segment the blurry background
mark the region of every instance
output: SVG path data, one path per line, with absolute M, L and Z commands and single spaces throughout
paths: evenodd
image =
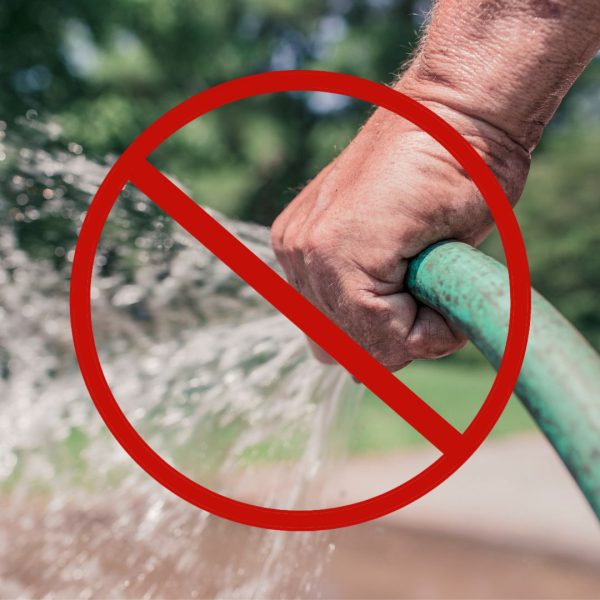
M 4 2 L 0 7 L 1 60 L 0 65 L 0 105 L 5 122 L 32 111 L 61 126 L 64 139 L 81 145 L 89 157 L 120 153 L 140 131 L 173 105 L 206 88 L 229 79 L 266 70 L 308 68 L 342 71 L 382 82 L 390 82 L 415 45 L 419 29 L 430 7 L 427 0 L 256 0 L 221 2 L 119 0 L 64 2 L 25 1 Z M 299 95 L 292 98 L 276 95 L 237 105 L 234 111 L 218 111 L 193 124 L 158 150 L 156 158 L 161 166 L 184 182 L 198 200 L 228 214 L 268 225 L 301 186 L 342 149 L 364 120 L 369 108 L 340 96 Z M 597 310 L 599 228 L 590 215 L 597 214 L 600 183 L 600 61 L 595 59 L 572 89 L 537 149 L 528 187 L 517 211 L 528 246 L 534 286 L 556 305 L 596 347 L 600 347 L 600 314 Z M 63 224 L 42 219 L 32 222 L 26 219 L 17 228 L 25 251 L 52 257 L 57 244 L 71 243 Z
M 63 132 L 52 143 L 71 147 L 97 160 L 122 152 L 132 139 L 166 110 L 205 88 L 242 75 L 276 69 L 313 68 L 340 71 L 388 83 L 414 47 L 431 4 L 426 0 L 250 0 L 242 2 L 220 2 L 119 0 L 46 3 L 32 0 L 2 3 L 0 7 L 0 38 L 3 46 L 0 67 L 0 115 L 7 123 L 24 116 L 50 121 Z M 158 149 L 153 157 L 158 165 L 181 180 L 197 200 L 227 215 L 268 225 L 309 179 L 344 147 L 368 115 L 369 107 L 344 97 L 331 95 L 276 94 L 245 102 L 212 113 L 186 127 Z M 528 248 L 533 285 L 567 316 L 595 347 L 600 349 L 600 313 L 597 309 L 600 229 L 597 219 L 600 182 L 600 60 L 595 60 L 579 79 L 549 127 L 535 155 L 527 189 L 516 210 Z M 45 211 L 42 193 L 28 196 L 27 205 L 2 203 L 2 219 L 12 224 L 20 247 L 32 257 L 49 259 L 63 268 L 77 233 L 70 212 Z M 470 365 L 468 379 L 452 366 L 453 389 L 461 399 L 463 385 L 474 386 L 482 394 L 488 380 L 477 386 L 479 371 Z M 156 210 L 127 217 L 130 242 L 158 216 Z M 131 252 L 128 247 L 108 249 L 104 271 L 110 273 L 119 254 Z M 445 367 L 430 364 L 421 366 L 423 385 L 438 385 L 427 374 Z M 493 236 L 483 249 L 502 260 L 501 246 Z M 371 443 L 384 447 L 388 442 L 379 437 Z M 460 358 L 477 360 L 468 349 Z M 3 177 L 0 184 L 6 186 L 11 179 Z M 355 439 L 357 447 L 370 442 Z
M 69 170 L 41 165 L 33 176 L 26 164 L 40 148 L 52 156 L 86 157 L 104 166 L 162 113 L 195 93 L 226 80 L 256 72 L 295 68 L 334 70 L 388 83 L 411 53 L 430 8 L 428 0 L 285 0 L 205 1 L 89 0 L 48 2 L 21 0 L 0 3 L 0 223 L 11 240 L 11 253 L 0 254 L 6 274 L 0 293 L 5 319 L 20 319 L 5 306 L 7 288 L 19 280 L 13 273 L 35 268 L 51 269 L 59 280 L 67 283 L 78 227 L 97 180 L 85 186 Z M 279 94 L 243 102 L 212 113 L 189 125 L 160 147 L 152 158 L 162 169 L 178 178 L 198 201 L 236 219 L 269 225 L 298 189 L 345 146 L 368 115 L 370 107 L 347 98 L 320 94 Z M 600 348 L 599 276 L 600 270 L 598 207 L 600 184 L 600 60 L 594 60 L 568 95 L 536 151 L 528 184 L 517 211 L 527 245 L 534 286 L 565 314 L 596 348 Z M 99 252 L 98 276 L 109 283 L 118 275 L 123 285 L 134 285 L 138 269 L 147 264 L 149 247 L 171 248 L 171 225 L 152 203 L 141 208 L 137 197 L 124 195 Z M 457 426 L 466 425 L 488 391 L 494 373 L 469 346 L 455 358 L 412 365 L 401 377 Z M 600 585 L 586 570 L 591 554 L 583 552 L 544 566 L 539 554 L 523 551 L 518 532 L 531 528 L 540 548 L 548 541 L 539 537 L 526 512 L 500 543 L 511 547 L 510 560 L 535 575 L 532 587 L 522 587 L 520 575 L 511 587 L 501 577 L 490 593 L 534 596 L 542 589 L 566 597 L 571 589 L 580 598 Z M 346 449 L 368 474 L 368 457 L 420 451 L 420 437 L 390 418 L 389 408 L 367 394 L 355 408 L 353 433 L 345 439 Z M 513 400 L 492 435 L 501 438 L 502 454 L 519 462 L 520 451 L 541 458 L 529 466 L 542 480 L 547 473 L 549 494 L 554 493 L 554 467 L 561 487 L 569 483 L 539 446 L 534 426 L 517 401 Z M 451 540 L 429 542 L 419 537 L 414 548 L 438 558 L 450 580 L 458 567 L 445 564 L 455 549 Z M 468 594 L 481 588 L 424 585 L 429 576 L 416 570 L 414 594 Z M 344 534 L 378 552 L 378 530 L 359 530 Z M 0 370 L 7 381 L 16 364 L 9 351 L 0 345 Z M 393 560 L 378 580 L 391 578 L 376 594 L 394 596 Z M 124 302 L 134 320 L 150 319 L 137 301 Z M 542 497 L 550 508 L 537 527 L 543 530 L 560 505 Z M 502 260 L 500 243 L 493 235 L 483 249 Z M 478 545 L 466 544 L 464 557 L 482 556 Z M 460 514 L 461 497 L 456 497 L 457 511 L 448 520 L 467 518 L 477 511 Z M 511 461 L 497 468 L 525 472 Z M 431 518 L 416 516 L 418 527 Z M 566 528 L 577 529 L 577 522 L 567 521 Z M 473 532 L 488 531 L 474 523 Z

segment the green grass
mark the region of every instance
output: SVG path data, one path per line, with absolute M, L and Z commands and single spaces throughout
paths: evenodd
M 439 413 L 461 431 L 467 427 L 485 399 L 495 376 L 495 371 L 482 361 L 465 362 L 458 360 L 447 360 L 415 362 L 398 374 L 399 378 L 418 394 Z M 421 444 L 429 444 L 418 433 L 398 417 L 392 410 L 369 391 L 365 392 L 356 409 L 356 414 L 351 417 L 349 448 L 351 453 L 358 454 L 373 452 L 386 452 Z M 535 428 L 535 424 L 514 395 L 490 436 L 495 437 Z
M 461 352 L 461 356 L 435 361 L 417 361 L 398 374 L 399 378 L 461 432 L 469 425 L 487 397 L 496 373 L 478 353 L 468 350 Z M 428 446 L 429 442 L 422 437 L 383 402 L 364 387 L 357 384 L 348 384 L 333 431 L 333 444 L 342 454 L 361 455 L 380 452 L 391 452 L 411 447 Z M 249 463 L 298 459 L 306 443 L 306 434 L 289 436 L 283 436 L 263 441 L 245 452 L 243 458 Z M 495 438 L 534 429 L 535 424 L 517 398 L 513 396 L 489 437 Z

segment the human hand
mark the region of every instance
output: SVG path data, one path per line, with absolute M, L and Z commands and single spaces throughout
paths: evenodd
M 273 248 L 291 284 L 391 371 L 398 370 L 414 359 L 437 358 L 454 352 L 466 342 L 462 334 L 435 311 L 419 304 L 405 289 L 404 280 L 409 259 L 431 244 L 444 239 L 455 239 L 474 245 L 480 243 L 491 229 L 493 223 L 487 206 L 468 176 L 446 150 L 428 135 L 409 122 L 383 109 L 378 109 L 343 153 L 317 175 L 277 218 L 272 229 Z M 511 202 L 516 202 L 522 190 L 529 167 L 529 153 L 506 133 L 492 125 L 439 104 L 421 100 L 457 129 L 474 147 L 496 174 Z M 322 361 L 330 358 L 315 346 L 315 353 Z

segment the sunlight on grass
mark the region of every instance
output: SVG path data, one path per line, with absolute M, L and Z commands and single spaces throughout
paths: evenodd
M 400 379 L 458 429 L 463 430 L 469 424 L 487 396 L 496 372 L 482 360 L 464 362 L 452 359 L 436 361 L 425 361 L 413 363 L 399 374 Z M 357 409 L 349 441 L 350 452 L 354 454 L 393 451 L 404 447 L 429 443 L 395 414 L 392 410 L 369 391 L 365 391 L 364 396 Z M 513 396 L 490 436 L 495 437 L 526 430 L 533 429 L 535 425 L 517 398 Z

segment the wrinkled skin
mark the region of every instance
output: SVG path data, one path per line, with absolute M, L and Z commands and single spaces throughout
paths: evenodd
M 292 284 L 390 370 L 398 369 L 413 359 L 439 357 L 458 349 L 465 341 L 439 314 L 418 305 L 405 290 L 404 279 L 408 260 L 430 244 L 450 237 L 477 245 L 492 227 L 488 209 L 465 173 L 436 142 L 399 117 L 381 109 L 377 110 L 346 150 L 301 192 L 273 224 L 274 249 Z M 412 60 L 395 87 L 438 113 L 471 143 L 495 173 L 512 204 L 518 200 L 527 175 L 531 153 L 567 91 L 600 49 L 600 2 L 596 0 L 436 0 L 427 29 Z
M 399 369 L 415 359 L 440 357 L 458 350 L 466 339 L 438 313 L 417 303 L 404 287 L 404 279 L 409 259 L 434 242 L 446 239 L 456 239 L 476 245 L 489 233 L 492 223 L 488 208 L 468 176 L 443 147 L 409 122 L 387 111 L 378 109 L 348 147 L 310 182 L 275 221 L 272 230 L 273 247 L 290 283 L 391 371 Z M 522 190 L 529 167 L 529 153 L 494 126 L 463 115 L 441 105 L 423 102 L 443 117 L 468 139 L 496 174 L 512 202 L 516 202 Z M 329 360 L 321 349 L 313 347 L 318 358 Z

